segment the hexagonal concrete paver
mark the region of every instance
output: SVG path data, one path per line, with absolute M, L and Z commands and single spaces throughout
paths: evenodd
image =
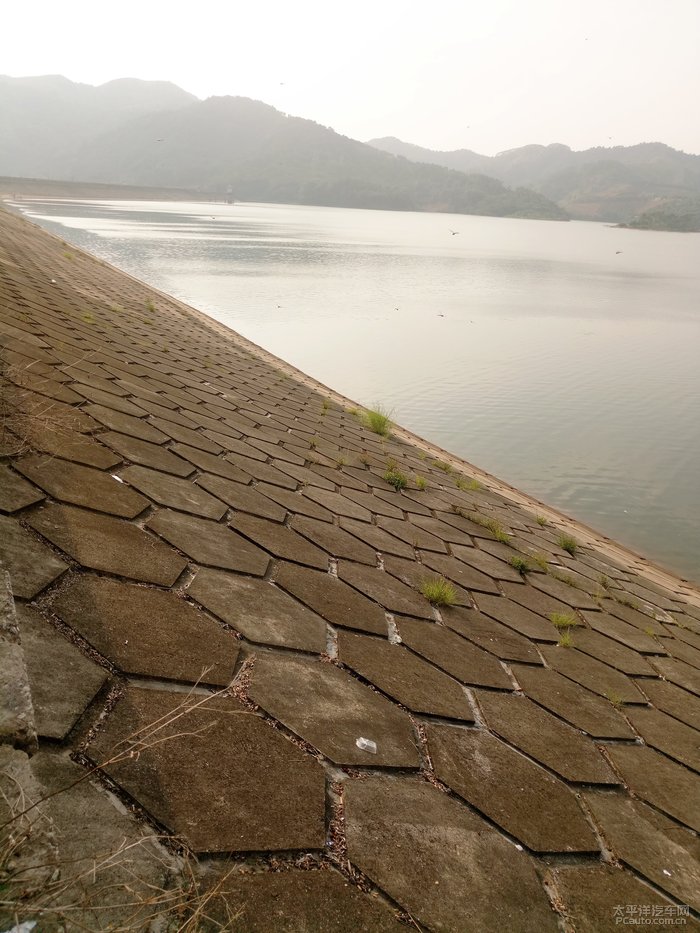
M 576 933 L 610 933 L 626 926 L 634 928 L 637 924 L 630 921 L 655 918 L 673 921 L 672 928 L 678 926 L 685 931 L 700 931 L 700 924 L 690 917 L 686 917 L 679 908 L 652 888 L 637 878 L 627 870 L 606 865 L 595 865 L 583 867 L 576 866 L 557 868 L 554 873 L 556 891 L 561 900 L 565 913 L 575 924 Z
M 700 849 L 696 834 L 682 828 L 648 806 L 627 796 L 587 793 L 585 799 L 608 844 L 616 856 L 654 884 L 682 903 L 690 905 L 696 911 L 700 910 Z
M 376 551 L 413 559 L 415 555 L 413 548 L 377 526 L 361 521 L 340 517 L 339 526 Z
M 37 845 L 33 861 L 43 865 L 48 884 L 41 889 L 39 896 L 44 902 L 50 897 L 51 911 L 42 911 L 36 930 L 74 929 L 102 933 L 122 929 L 147 930 L 154 909 L 153 898 L 168 888 L 176 867 L 176 860 L 161 844 L 154 829 L 135 817 L 126 807 L 116 804 L 115 797 L 96 781 L 87 780 L 87 769 L 69 758 L 68 751 L 46 745 L 30 759 L 27 769 L 39 785 L 40 792 L 32 796 L 38 803 L 31 841 L 35 845 L 39 827 L 46 827 L 49 845 L 44 849 Z M 66 918 L 53 923 L 59 913 Z
M 336 558 L 345 558 L 372 566 L 376 566 L 376 552 L 371 548 L 336 525 L 301 515 L 295 515 L 291 525 L 292 529 L 307 538 L 313 543 Z
M 12 513 L 35 503 L 45 498 L 45 492 L 28 482 L 4 464 L 0 464 L 0 512 Z
M 308 487 L 304 492 L 305 496 L 329 510 L 336 515 L 341 515 L 349 518 L 366 522 L 371 522 L 371 513 L 367 509 L 342 495 L 336 492 L 316 487 Z
M 524 637 L 541 641 L 557 642 L 559 637 L 557 631 L 550 621 L 546 620 L 529 609 L 505 597 L 478 593 L 476 596 L 477 608 L 483 613 L 513 629 Z
M 383 569 L 390 574 L 408 586 L 420 592 L 422 586 L 426 583 L 445 579 L 442 575 L 425 565 L 414 560 L 407 560 L 391 555 L 386 555 L 383 560 Z M 473 604 L 470 593 L 458 585 L 453 585 L 454 603 L 459 606 L 469 607 Z
M 101 405 L 89 405 L 84 410 L 92 417 L 108 428 L 116 432 L 128 435 L 149 442 L 160 444 L 164 443 L 168 440 L 168 436 L 150 424 L 140 418 L 118 412 Z
M 403 512 L 394 502 L 400 502 L 393 489 L 390 490 L 395 501 L 388 502 L 376 495 L 348 487 L 347 478 L 344 472 L 340 475 L 341 483 L 341 493 L 349 499 L 373 513 L 382 516 L 395 519 L 403 522 Z M 373 478 L 373 474 L 369 471 L 355 471 L 354 476 L 361 475 L 371 485 L 381 485 L 381 487 L 388 488 L 383 479 Z
M 291 529 L 277 523 L 256 516 L 239 514 L 231 520 L 231 526 L 276 557 L 323 570 L 328 569 L 328 555 Z
M 27 521 L 37 531 L 84 566 L 96 570 L 141 581 L 171 586 L 187 565 L 177 553 L 129 522 L 109 516 L 96 514 L 77 507 L 52 504 L 27 517 Z
M 593 629 L 601 634 L 617 641 L 635 651 L 645 654 L 658 654 L 665 653 L 656 640 L 652 637 L 636 627 L 605 612 L 590 612 L 583 610 L 582 614 L 584 618 Z
M 646 679 L 638 682 L 638 684 L 654 706 L 665 713 L 700 731 L 700 699 L 696 698 L 674 685 L 661 680 L 650 680 Z
M 621 702 L 642 704 L 646 701 L 633 681 L 624 674 L 578 650 L 574 647 L 542 645 L 541 652 L 548 666 L 591 691 L 603 697 L 615 698 Z M 574 629 L 573 640 L 576 645 L 576 630 Z
M 526 583 L 515 583 L 503 582 L 502 588 L 507 598 L 513 601 L 546 619 L 553 613 L 571 613 L 572 607 L 565 603 L 548 595 L 540 590 Z
M 496 557 L 482 548 L 463 546 L 458 545 L 452 548 L 454 554 L 459 560 L 480 573 L 497 580 L 505 580 L 513 582 L 520 582 L 523 578 L 509 563 Z
M 225 505 L 188 479 L 168 474 L 141 466 L 135 465 L 127 468 L 121 474 L 122 480 L 133 486 L 158 504 L 202 517 L 219 520 L 226 512 Z
M 630 707 L 626 709 L 626 716 L 647 744 L 700 773 L 700 732 L 653 708 L 647 707 Z
M 593 610 L 597 610 L 597 604 L 589 594 L 580 588 L 572 586 L 566 582 L 567 575 L 565 571 L 561 573 L 564 580 L 544 573 L 528 574 L 529 582 L 536 588 L 571 607 Z
M 102 469 L 106 469 L 118 464 L 121 458 L 92 438 L 78 433 L 72 427 L 64 425 L 58 420 L 53 424 L 42 424 L 38 425 L 24 422 L 20 424 L 10 418 L 9 427 L 13 424 L 24 439 L 35 450 Z
M 444 554 L 448 551 L 445 542 L 414 524 L 402 518 L 393 518 L 381 516 L 376 523 L 382 529 L 415 548 L 419 548 L 428 552 L 433 551 Z
M 569 781 L 596 784 L 618 784 L 619 782 L 593 741 L 525 697 L 511 694 L 477 691 L 477 698 L 489 729 Z
M 696 831 L 700 833 L 700 776 L 646 746 L 634 745 L 609 745 L 606 749 L 613 763 L 630 789 L 639 797 Z
M 426 727 L 428 746 L 437 777 L 526 846 L 537 852 L 599 852 L 599 846 L 574 795 L 566 786 L 547 771 L 484 731 L 459 729 L 451 726 L 430 725 Z
M 338 577 L 348 583 L 360 592 L 367 595 L 389 611 L 431 620 L 434 614 L 428 601 L 415 590 L 407 586 L 391 575 L 378 569 L 341 560 L 338 564 Z
M 498 584 L 489 576 L 452 556 L 425 551 L 421 551 L 420 554 L 423 564 L 434 572 L 440 574 L 461 587 L 482 593 L 499 594 Z M 470 551 L 475 549 L 470 547 Z
M 384 635 L 388 634 L 385 614 L 382 609 L 352 588 L 330 574 L 312 570 L 292 564 L 281 563 L 276 578 L 278 585 L 304 603 L 333 625 Z
M 279 504 L 292 513 L 299 516 L 307 516 L 312 519 L 316 519 L 318 523 L 328 524 L 333 522 L 333 515 L 325 508 L 315 503 L 300 492 L 296 492 L 268 483 L 258 483 L 256 487 L 258 491 Z
M 198 563 L 209 566 L 237 571 L 257 576 L 264 576 L 270 561 L 269 556 L 227 526 L 211 521 L 182 513 L 165 510 L 159 512 L 148 521 L 147 526 Z
M 125 399 L 118 395 L 81 383 L 73 383 L 72 388 L 79 393 L 76 400 L 81 396 L 89 401 L 127 415 L 137 417 L 145 416 L 147 413 L 145 409 Z
M 468 548 L 472 548 L 472 543 L 471 539 L 465 532 L 461 531 L 450 524 L 438 518 L 434 518 L 429 515 L 412 515 L 410 518 L 411 523 L 416 525 L 436 537 L 440 540 L 451 544 L 462 545 Z
M 473 722 L 473 714 L 463 689 L 456 681 L 400 645 L 393 645 L 386 639 L 378 638 L 342 631 L 338 635 L 339 660 L 383 692 L 412 711 Z
M 542 659 L 537 649 L 530 640 L 476 610 L 459 607 L 442 607 L 441 612 L 443 620 L 448 627 L 502 660 L 513 661 L 521 661 L 525 663 L 542 664 Z
M 111 758 L 115 751 L 138 747 L 139 755 L 106 765 L 105 770 L 152 815 L 172 831 L 182 835 L 195 852 L 234 852 L 323 848 L 325 840 L 325 775 L 320 765 L 254 714 L 247 712 L 232 698 L 211 698 L 196 708 L 192 707 L 203 699 L 201 695 L 129 687 L 88 752 L 97 762 Z
M 215 454 L 221 453 L 221 447 L 202 435 L 197 431 L 169 419 L 152 416 L 147 420 L 159 433 L 163 433 L 167 437 L 188 446 L 200 449 L 208 453 Z M 173 413 L 168 412 L 171 417 Z
M 68 569 L 68 565 L 54 555 L 52 551 L 22 528 L 15 519 L 0 515 L 0 565 L 4 566 L 10 573 L 14 595 L 26 599 L 31 599 Z
M 276 645 L 320 654 L 327 649 L 327 626 L 324 620 L 271 583 L 201 567 L 187 590 L 188 595 L 243 635 L 250 641 L 263 644 Z
M 696 670 L 700 670 L 700 637 L 679 627 L 673 629 L 674 639 L 664 641 L 665 646 L 672 658 L 682 661 Z M 686 688 L 696 693 L 700 693 L 697 684 L 689 681 Z M 658 662 L 662 663 L 664 659 L 659 658 Z
M 419 760 L 409 717 L 397 707 L 332 664 L 290 656 L 275 655 L 257 658 L 253 670 L 249 694 L 256 703 L 335 763 L 341 765 L 389 766 L 407 768 L 418 767 Z M 366 739 L 376 743 L 376 752 L 365 750 L 356 743 L 361 739 Z
M 608 700 L 590 692 L 552 670 L 521 665 L 512 667 L 515 676 L 526 695 L 561 718 L 595 738 L 607 738 L 634 739 L 634 734 L 623 717 Z
M 17 605 L 17 614 L 36 720 L 37 731 L 40 736 L 63 740 L 108 678 L 108 672 L 82 654 L 80 650 L 54 628 L 32 607 Z
M 654 658 L 653 663 L 654 668 L 667 680 L 700 697 L 700 669 L 676 658 Z
M 224 458 L 245 473 L 255 477 L 258 481 L 270 483 L 292 490 L 296 489 L 297 483 L 295 479 L 264 462 L 234 453 L 228 453 Z
M 120 517 L 133 518 L 150 506 L 148 500 L 104 471 L 52 457 L 41 455 L 31 455 L 17 461 L 15 467 L 26 477 L 56 499 Z
M 513 931 L 520 933 L 556 933 L 558 922 L 529 857 L 517 849 L 470 810 L 425 781 L 413 778 L 374 775 L 345 783 L 345 817 L 349 860 L 428 929 L 451 933 L 455 931 L 486 933 Z
M 578 626 L 575 632 L 575 645 L 577 649 L 628 675 L 634 676 L 653 677 L 655 672 L 647 660 L 635 651 L 610 638 L 605 636 L 594 630 Z
M 249 475 L 223 459 L 201 449 L 184 444 L 174 444 L 171 448 L 175 454 L 191 462 L 200 470 L 214 475 L 218 475 L 235 482 L 249 483 L 250 479 Z
M 222 477 L 202 473 L 196 480 L 197 484 L 201 486 L 235 510 L 248 513 L 280 522 L 284 521 L 286 514 L 286 510 L 257 491 L 254 487 L 233 482 Z
M 211 885 L 219 891 L 207 904 L 207 915 L 233 933 L 347 933 L 405 933 L 406 926 L 398 919 L 390 906 L 377 897 L 365 892 L 334 870 L 293 870 L 250 873 L 212 872 Z
M 497 659 L 444 626 L 410 619 L 397 618 L 397 624 L 400 637 L 407 646 L 463 683 L 509 690 L 513 688 L 512 682 Z
M 84 576 L 74 580 L 58 594 L 51 607 L 53 612 L 80 634 L 104 656 L 126 672 L 151 677 L 224 686 L 231 681 L 240 643 L 233 635 L 175 593 L 94 576 Z
M 176 456 L 168 449 L 158 445 L 123 434 L 109 431 L 99 436 L 102 441 L 126 459 L 136 464 L 156 470 L 182 477 L 190 476 L 195 470 L 194 465 Z

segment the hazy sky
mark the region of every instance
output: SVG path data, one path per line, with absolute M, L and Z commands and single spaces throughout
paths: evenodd
M 700 153 L 700 52 L 700 0 L 355 0 L 343 4 L 329 0 L 161 2 L 157 0 L 50 0 L 6 0 L 2 4 L 2 44 L 0 73 L 12 75 L 59 74 L 94 85 L 122 76 L 170 80 L 201 97 L 217 94 L 242 95 L 264 100 L 283 111 L 315 120 L 357 139 L 389 134 L 435 149 L 469 148 L 488 154 L 532 142 L 561 142 L 577 148 L 658 140 L 689 152 Z

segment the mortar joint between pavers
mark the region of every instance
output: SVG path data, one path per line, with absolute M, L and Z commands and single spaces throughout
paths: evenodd
M 553 911 L 558 919 L 561 933 L 577 933 L 573 923 L 566 912 L 565 905 L 557 886 L 556 881 L 556 873 L 549 868 L 545 868 L 540 879 L 544 890 L 549 900 Z

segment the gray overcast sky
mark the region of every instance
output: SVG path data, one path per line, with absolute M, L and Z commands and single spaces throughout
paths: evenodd
M 12 75 L 59 74 L 93 85 L 124 76 L 170 80 L 201 97 L 217 94 L 243 95 L 263 100 L 283 111 L 312 119 L 358 139 L 390 134 L 434 149 L 470 148 L 488 154 L 529 143 L 563 142 L 575 149 L 658 140 L 689 152 L 700 153 L 700 0 L 401 0 L 357 0 L 342 4 L 327 0 L 280 0 L 178 3 L 155 0 L 71 0 L 44 2 L 6 0 L 2 4 L 2 44 L 0 73 Z

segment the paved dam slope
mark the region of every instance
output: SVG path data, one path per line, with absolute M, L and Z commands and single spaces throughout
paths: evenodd
M 1 753 L 0 854 L 17 819 L 30 822 L 29 843 L 51 853 L 48 876 L 22 848 L 0 865 L 0 921 L 40 919 L 39 929 L 150 929 L 164 915 L 173 929 L 261 931 L 457 931 L 598 933 L 644 917 L 696 930 L 700 904 L 700 601 L 698 591 L 398 428 L 385 438 L 369 429 L 360 411 L 212 320 L 0 210 L 1 400 L 0 561 L 10 574 L 37 738 L 8 732 Z M 31 867 L 12 874 L 18 857 Z

